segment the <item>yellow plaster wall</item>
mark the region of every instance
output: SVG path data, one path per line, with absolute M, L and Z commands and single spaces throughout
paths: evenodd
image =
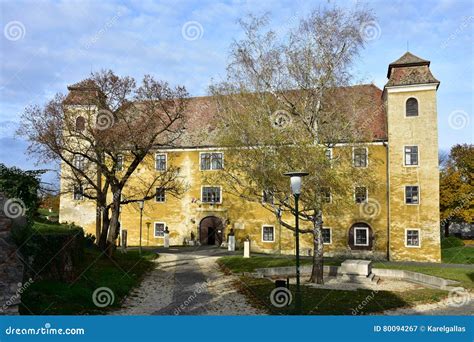
M 408 86 L 403 92 L 392 92 L 388 89 L 386 96 L 388 113 L 389 162 L 390 178 L 390 231 L 390 252 L 392 260 L 411 260 L 439 262 L 441 258 L 440 247 L 439 206 L 438 136 L 437 127 L 436 89 L 415 91 Z M 419 151 L 419 167 L 405 167 L 403 159 L 403 145 L 418 145 Z M 404 189 L 405 185 L 418 185 L 420 190 L 420 205 L 405 205 Z M 419 228 L 421 237 L 421 247 L 405 247 L 405 232 L 406 228 Z M 419 110 L 419 117 L 405 117 L 405 102 L 410 97 L 418 98 Z

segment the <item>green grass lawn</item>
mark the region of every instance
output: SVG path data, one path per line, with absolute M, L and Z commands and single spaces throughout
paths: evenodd
M 440 301 L 448 295 L 446 291 L 431 289 L 423 289 L 400 292 L 396 292 L 364 290 L 351 291 L 318 289 L 302 286 L 302 310 L 301 314 L 308 315 L 360 315 L 380 312 L 385 310 L 411 306 L 422 303 L 427 303 Z M 290 289 L 293 295 L 293 300 L 290 306 L 282 308 L 277 308 L 271 304 L 270 297 L 270 293 L 275 287 L 274 283 L 267 279 L 258 278 L 241 277 L 241 290 L 251 301 L 255 305 L 267 310 L 270 314 L 279 315 L 281 314 L 286 315 L 294 313 L 295 293 L 295 286 L 290 285 Z
M 68 225 L 51 222 L 41 218 L 36 218 L 33 224 L 33 231 L 41 234 L 54 233 L 66 233 L 70 230 L 74 228 Z
M 38 208 L 37 212 L 38 212 L 39 215 L 46 217 L 46 216 L 53 217 L 58 217 L 59 215 L 60 214 L 56 211 L 49 212 L 49 210 L 44 208 Z
M 253 256 L 249 259 L 245 259 L 241 256 L 229 256 L 221 258 L 218 261 L 221 266 L 228 268 L 234 273 L 251 272 L 258 268 L 278 267 L 291 266 L 295 266 L 295 256 L 261 256 Z M 341 260 L 331 259 L 325 259 L 324 264 L 327 265 L 340 265 Z M 312 258 L 302 258 L 300 262 L 301 265 L 312 265 Z
M 156 258 L 156 254 L 149 252 L 144 252 L 140 258 L 138 251 L 130 251 L 126 254 L 121 254 L 118 250 L 115 254 L 113 260 L 103 255 L 96 249 L 86 249 L 84 259 L 78 273 L 78 280 L 71 284 L 58 281 L 44 280 L 37 281 L 27 288 L 22 297 L 21 314 L 49 315 L 102 314 L 107 310 L 119 307 L 122 298 L 141 281 L 143 275 L 153 267 L 152 259 Z M 108 287 L 114 292 L 115 300 L 111 306 L 102 309 L 95 306 L 92 300 L 92 294 L 98 287 Z
M 464 246 L 458 247 L 445 248 L 441 250 L 442 256 L 442 263 L 467 264 L 474 264 L 474 247 Z
M 377 263 L 377 262 L 373 264 L 373 267 L 379 268 L 394 269 L 398 269 L 412 271 L 440 277 L 447 279 L 455 280 L 460 282 L 460 286 L 471 289 L 474 289 L 474 269 L 460 268 L 449 268 L 434 264 L 429 266 L 411 265 L 403 265 L 384 263 Z
M 349 291 L 316 289 L 303 286 L 302 292 L 304 307 L 303 314 L 352 314 L 354 309 L 362 302 L 366 302 L 362 310 L 357 310 L 357 314 L 380 312 L 384 310 L 412 306 L 417 304 L 435 302 L 440 301 L 448 295 L 447 291 L 435 289 L 421 289 L 399 292 L 380 291 L 374 294 L 372 290 Z M 474 270 L 463 268 L 448 268 L 435 264 L 427 266 L 411 265 L 374 262 L 373 267 L 409 270 L 459 281 L 461 286 L 470 289 L 474 288 Z M 294 257 L 266 256 L 262 255 L 246 259 L 240 256 L 228 256 L 220 258 L 218 262 L 223 268 L 235 273 L 251 272 L 258 268 L 288 266 L 294 266 Z M 241 289 L 253 302 L 265 308 L 272 314 L 290 314 L 295 308 L 291 307 L 280 309 L 276 308 L 270 303 L 269 296 L 275 286 L 273 282 L 267 279 L 257 279 L 249 277 L 241 276 L 242 284 Z M 339 265 L 341 260 L 335 259 L 327 259 L 325 265 Z M 311 264 L 312 259 L 303 259 L 302 264 Z M 290 287 L 294 294 L 294 288 Z

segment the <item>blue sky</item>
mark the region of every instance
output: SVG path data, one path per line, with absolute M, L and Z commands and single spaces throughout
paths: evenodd
M 21 112 L 28 104 L 43 104 L 57 92 L 67 92 L 66 87 L 88 76 L 91 71 L 109 68 L 121 75 L 128 75 L 140 78 L 147 73 L 175 84 L 184 84 L 192 95 L 205 95 L 210 81 L 224 76 L 229 44 L 242 34 L 236 20 L 249 12 L 260 14 L 269 11 L 272 15 L 272 26 L 276 29 L 284 29 L 295 22 L 296 18 L 321 5 L 326 5 L 328 1 L 306 1 L 300 0 L 278 1 L 140 1 L 9 1 L 1 0 L 0 116 L 0 162 L 25 168 L 34 168 L 34 162 L 25 154 L 27 143 L 14 135 Z M 408 40 L 410 52 L 431 61 L 431 71 L 442 82 L 438 92 L 439 145 L 443 150 L 457 143 L 474 143 L 473 90 L 473 60 L 474 5 L 471 0 L 409 1 L 367 1 L 378 19 L 372 24 L 371 39 L 356 64 L 357 78 L 373 83 L 382 88 L 386 81 L 387 65 L 406 52 Z M 329 1 L 342 6 L 352 6 L 358 1 Z

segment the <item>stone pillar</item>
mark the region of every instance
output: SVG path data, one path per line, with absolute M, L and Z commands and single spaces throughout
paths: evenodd
M 250 258 L 250 240 L 245 240 L 244 243 L 244 258 Z
M 231 252 L 235 251 L 235 236 L 233 235 L 229 235 L 228 240 L 228 251 L 233 251 Z
M 23 277 L 23 265 L 17 257 L 17 247 L 11 235 L 12 224 L 11 220 L 0 213 L 0 315 L 15 315 L 19 314 L 19 305 L 21 301 L 21 294 L 23 287 L 22 283 Z M 0 203 L 3 208 L 3 203 L 1 200 Z
M 166 227 L 164 233 L 164 246 L 165 248 L 169 248 L 169 234 L 168 227 Z

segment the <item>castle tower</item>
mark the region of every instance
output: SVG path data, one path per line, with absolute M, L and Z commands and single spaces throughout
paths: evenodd
M 441 261 L 440 240 L 438 144 L 437 113 L 437 89 L 440 83 L 432 74 L 429 67 L 430 62 L 408 52 L 388 66 L 388 81 L 384 88 L 384 99 L 387 112 L 388 146 L 388 188 L 389 210 L 389 252 L 390 260 L 410 260 L 436 262 Z

